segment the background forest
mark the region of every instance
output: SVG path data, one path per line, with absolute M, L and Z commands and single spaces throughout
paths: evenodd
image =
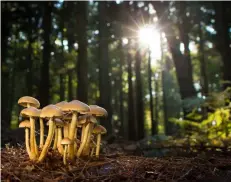
M 230 92 L 229 88 L 231 81 L 231 2 L 196 2 L 118 1 L 104 2 L 91 1 L 77 2 L 66 1 L 40 2 L 1 2 L 2 17 L 1 26 L 1 59 L 2 83 L 1 108 L 2 136 L 6 128 L 14 129 L 18 127 L 20 107 L 17 103 L 18 99 L 25 95 L 32 96 L 38 99 L 43 107 L 49 104 L 77 99 L 88 104 L 96 104 L 107 109 L 109 116 L 100 122 L 106 127 L 109 135 L 121 136 L 125 139 L 137 141 L 152 136 L 169 136 L 180 137 L 191 136 L 196 141 L 204 137 L 211 140 L 213 144 L 222 141 L 230 137 Z

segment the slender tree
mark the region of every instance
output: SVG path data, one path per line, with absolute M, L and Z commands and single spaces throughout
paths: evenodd
M 135 140 L 136 138 L 136 134 L 135 136 L 136 130 L 136 121 L 134 113 L 135 113 L 134 103 L 135 105 L 134 98 L 133 84 L 132 79 L 133 76 L 132 71 L 132 57 L 130 52 L 128 49 L 127 54 L 127 63 L 128 81 L 128 139 L 131 140 Z
M 121 135 L 124 136 L 124 130 L 123 132 L 124 124 L 124 101 L 123 84 L 123 72 L 124 58 L 125 60 L 124 55 L 124 53 L 122 43 L 122 39 L 120 39 L 119 45 L 120 55 L 119 59 L 120 59 L 119 77 L 118 82 L 119 80 L 119 87 L 118 85 L 119 89 L 119 114 L 121 123 L 120 132 Z
M 49 100 L 50 92 L 49 94 L 50 82 L 49 69 L 50 59 L 51 45 L 50 41 L 51 27 L 52 25 L 51 16 L 53 5 L 53 3 L 51 2 L 43 2 L 44 7 L 43 18 L 43 38 L 44 42 L 43 47 L 43 56 L 41 69 L 41 73 L 40 90 L 40 95 L 39 93 L 40 100 L 39 98 L 42 107 L 49 104 Z
M 82 2 L 77 2 L 77 11 L 78 9 L 77 18 L 77 22 L 78 26 L 77 30 L 78 34 L 78 52 L 77 71 L 77 79 L 78 83 L 77 90 L 77 98 L 81 101 L 87 103 L 88 101 L 88 69 L 87 50 L 87 31 L 88 15 L 87 11 L 88 7 L 88 2 Z
M 216 44 L 219 51 L 221 55 L 223 64 L 223 80 L 227 82 L 224 84 L 224 88 L 230 87 L 231 85 L 231 74 L 230 70 L 231 66 L 231 57 L 230 38 L 230 28 L 229 23 L 230 25 L 229 18 L 231 14 L 230 11 L 230 2 L 213 2 L 213 3 L 215 10 L 215 26 L 217 33 L 216 40 Z
M 107 128 L 109 134 L 110 132 L 111 134 L 112 128 L 111 121 L 112 117 L 111 98 L 111 79 L 109 74 L 110 72 L 110 63 L 108 55 L 108 39 L 109 35 L 107 25 L 107 19 L 106 21 L 107 13 L 107 2 L 99 2 L 99 80 L 100 100 L 100 105 L 105 108 L 108 112 L 108 116 L 107 120 L 102 120 L 102 124 Z
M 135 66 L 136 84 L 136 104 L 137 126 L 137 139 L 139 140 L 143 138 L 144 138 L 144 117 L 143 94 L 142 84 L 141 69 L 141 63 L 142 59 L 140 54 L 140 50 L 137 50 L 135 57 Z

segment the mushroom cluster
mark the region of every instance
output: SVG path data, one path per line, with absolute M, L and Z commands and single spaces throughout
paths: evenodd
M 77 157 L 87 156 L 91 157 L 94 156 L 99 157 L 101 141 L 101 135 L 107 133 L 106 129 L 102 126 L 98 124 L 97 117 L 107 117 L 107 111 L 103 108 L 96 105 L 88 105 L 78 100 L 74 100 L 70 102 L 63 101 L 56 104 L 55 105 L 51 104 L 41 109 L 37 109 L 41 106 L 38 100 L 32 97 L 28 96 L 24 96 L 18 100 L 18 104 L 26 108 L 21 111 L 20 114 L 25 120 L 20 123 L 19 126 L 21 128 L 25 128 L 25 141 L 26 149 L 30 159 L 37 162 L 42 162 L 45 158 L 48 152 L 48 149 L 57 150 L 63 157 L 63 161 L 66 166 L 68 160 L 66 159 L 73 160 Z M 37 144 L 35 133 L 36 129 L 34 124 L 39 120 L 40 131 L 40 135 L 39 146 Z M 47 124 L 48 128 L 48 133 L 46 139 L 44 133 L 44 128 Z

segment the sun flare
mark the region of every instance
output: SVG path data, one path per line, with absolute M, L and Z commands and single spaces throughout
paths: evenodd
M 146 25 L 146 26 L 140 28 L 138 32 L 138 36 L 140 43 L 144 46 L 148 47 L 150 49 L 151 53 L 151 63 L 153 66 L 156 65 L 156 61 L 158 58 L 159 60 L 161 56 L 160 39 L 160 33 L 154 26 L 150 25 Z

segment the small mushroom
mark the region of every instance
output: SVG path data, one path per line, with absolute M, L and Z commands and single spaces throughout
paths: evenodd
M 45 158 L 49 147 L 51 143 L 54 133 L 55 125 L 54 118 L 61 118 L 63 115 L 63 113 L 60 108 L 54 105 L 49 105 L 45 107 L 41 110 L 40 118 L 49 118 L 49 124 L 48 135 L 47 137 L 44 145 L 40 155 L 38 159 L 38 162 L 42 162 Z
M 93 140 L 90 144 L 90 147 L 91 151 L 90 156 L 93 157 L 95 149 L 96 149 L 96 144 Z
M 24 117 L 29 117 L 30 121 L 30 128 L 31 126 L 30 133 L 30 142 L 31 154 L 31 158 L 32 160 L 36 160 L 37 156 L 36 151 L 37 146 L 36 148 L 35 129 L 35 117 L 39 117 L 40 111 L 37 109 L 33 107 L 28 107 L 30 108 L 26 108 L 21 111 L 20 115 Z
M 31 154 L 31 152 L 29 142 L 29 136 L 30 122 L 29 120 L 25 120 L 23 121 L 19 124 L 19 128 L 25 128 L 25 141 L 26 149 L 30 159 L 32 159 Z
M 68 138 L 64 138 L 63 140 L 62 138 L 61 145 L 64 145 L 64 149 L 63 160 L 64 165 L 68 164 L 67 163 L 66 161 L 67 155 L 67 150 L 69 145 L 73 144 L 73 142 Z
M 64 125 L 63 121 L 62 120 L 57 118 L 58 119 L 55 119 L 57 130 L 57 146 L 59 153 L 63 155 L 63 146 L 61 145 L 62 137 L 62 128 Z
M 18 104 L 24 107 L 28 107 L 26 108 L 31 107 L 39 108 L 40 106 L 40 104 L 38 100 L 32 97 L 28 96 L 24 96 L 22 97 L 18 100 Z
M 100 148 L 101 136 L 102 134 L 106 134 L 107 131 L 103 126 L 100 125 L 96 126 L 93 130 L 93 134 L 96 134 L 97 135 L 97 139 L 96 154 L 97 159 L 99 156 Z
M 39 118 L 40 124 L 40 143 L 39 147 L 42 148 L 44 143 L 44 126 L 43 119 L 41 118 Z

